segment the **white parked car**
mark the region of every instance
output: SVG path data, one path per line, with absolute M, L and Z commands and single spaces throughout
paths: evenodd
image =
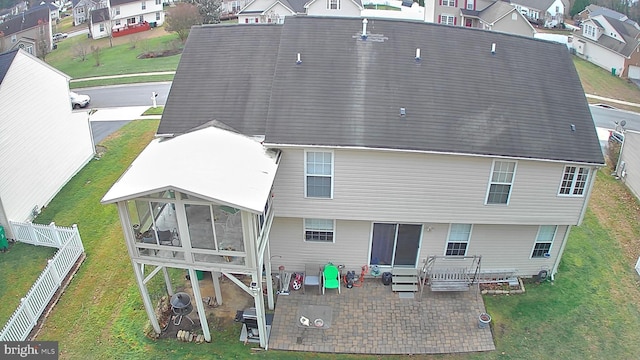
M 78 94 L 72 91 L 70 92 L 70 96 L 71 104 L 73 109 L 84 108 L 88 106 L 90 102 L 90 98 L 88 95 Z
M 53 36 L 53 40 L 55 41 L 59 41 L 68 37 L 68 34 L 66 33 L 55 33 Z

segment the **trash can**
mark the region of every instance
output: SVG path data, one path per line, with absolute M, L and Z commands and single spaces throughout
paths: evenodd
M 383 272 L 381 278 L 383 285 L 387 286 L 391 284 L 392 282 L 392 273 L 390 272 Z
M 615 76 L 616 76 L 616 68 L 611 68 L 611 74 Z
M 0 226 L 0 251 L 2 251 L 3 252 L 8 250 L 8 241 L 6 236 L 5 231 L 3 226 Z
M 196 270 L 197 279 L 199 280 L 203 280 L 204 276 L 204 272 L 202 271 Z

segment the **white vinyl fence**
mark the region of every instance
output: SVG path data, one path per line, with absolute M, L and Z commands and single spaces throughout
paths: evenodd
M 635 268 L 638 274 L 640 275 L 640 257 L 639 257 L 637 262 L 635 266 Z
M 84 252 L 83 245 L 76 224 L 71 227 L 58 227 L 54 224 L 48 225 L 40 225 L 29 223 L 23 223 L 9 222 L 16 240 L 30 244 L 56 247 L 60 248 L 55 254 L 29 291 L 25 297 L 21 299 L 20 305 L 0 332 L 0 341 L 24 341 L 38 321 L 41 315 L 71 269 Z

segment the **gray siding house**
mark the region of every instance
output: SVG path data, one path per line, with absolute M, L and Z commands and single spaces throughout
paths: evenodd
M 564 45 L 496 32 L 426 23 L 384 20 L 307 17 L 290 17 L 281 25 L 194 27 L 186 44 L 156 137 L 103 199 L 104 204 L 117 202 L 132 262 L 224 273 L 228 277 L 238 273 L 249 274 L 259 289 L 263 272 L 283 264 L 288 271 L 303 271 L 305 264 L 331 262 L 351 270 L 376 265 L 384 271 L 399 267 L 419 269 L 428 255 L 446 257 L 453 263 L 462 256 L 481 255 L 483 271 L 511 271 L 520 276 L 533 276 L 544 270 L 555 275 L 571 227 L 582 222 L 597 169 L 605 164 L 588 105 L 569 53 Z M 137 236 L 148 229 L 173 232 L 163 243 L 152 235 Z M 151 180 L 148 175 L 155 168 L 165 168 L 172 175 Z M 234 246 L 230 243 L 232 226 L 242 230 Z M 253 292 L 260 318 L 262 291 Z M 196 221 L 196 205 L 202 206 L 201 222 Z M 174 215 L 176 226 L 162 223 Z

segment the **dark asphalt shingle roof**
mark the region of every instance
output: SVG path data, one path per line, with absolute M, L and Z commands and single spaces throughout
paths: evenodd
M 159 135 L 178 134 L 215 119 L 249 135 L 265 134 L 265 143 L 402 149 L 573 161 L 602 164 L 603 157 L 585 96 L 569 53 L 564 45 L 506 34 L 434 24 L 370 19 L 368 25 L 369 37 L 365 42 L 358 37 L 362 27 L 361 19 L 300 17 L 288 17 L 283 25 L 215 27 L 196 27 L 192 30 L 175 77 L 158 131 Z M 414 58 L 416 48 L 421 48 L 422 60 L 417 64 Z M 490 53 L 491 43 L 497 43 L 496 55 Z M 301 53 L 302 64 L 296 65 L 296 53 Z M 406 117 L 400 117 L 400 107 L 406 108 Z
M 12 51 L 1 54 L 0 55 L 0 84 L 2 84 L 2 82 L 8 71 L 13 61 L 13 60 L 18 52 L 18 50 L 17 49 Z
M 27 11 L 17 15 L 0 23 L 0 31 L 3 32 L 5 37 L 30 29 L 37 26 L 39 21 L 43 23 L 48 23 L 50 18 L 50 11 L 47 5 L 39 5 Z
M 96 24 L 102 22 L 110 20 L 110 16 L 109 9 L 107 8 L 103 8 L 99 9 L 93 10 L 90 13 L 92 23 Z
M 511 0 L 511 4 L 516 4 L 527 7 L 527 8 L 545 11 L 552 5 L 555 0 Z

